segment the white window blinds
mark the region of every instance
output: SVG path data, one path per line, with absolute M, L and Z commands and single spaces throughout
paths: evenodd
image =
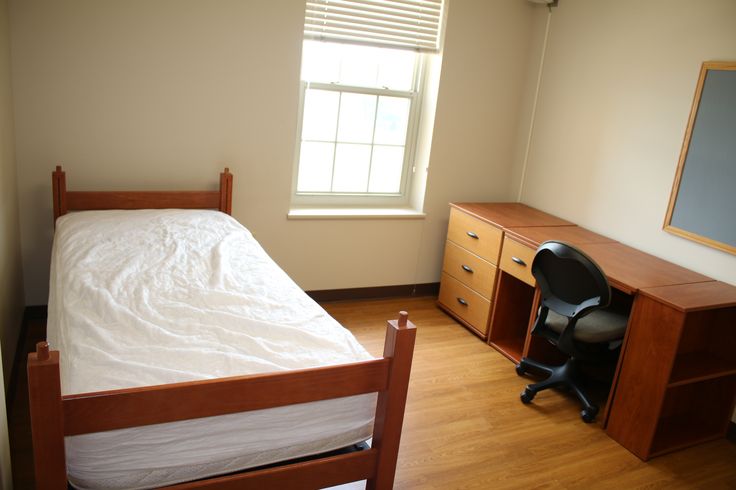
M 443 11 L 443 0 L 307 0 L 305 19 L 305 39 L 358 43 L 365 43 L 379 46 L 430 51 L 439 51 Z

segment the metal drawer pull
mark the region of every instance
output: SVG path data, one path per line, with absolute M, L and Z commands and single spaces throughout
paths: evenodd
M 525 261 L 520 258 L 513 256 L 512 257 L 512 261 L 524 267 L 526 267 L 527 263 L 526 265 Z
M 474 239 L 478 239 L 479 238 L 477 234 L 471 231 L 468 231 L 466 232 L 468 236 Z
M 463 267 L 461 268 L 467 272 L 472 273 L 474 272 L 472 268 L 468 266 L 463 264 L 461 267 Z
M 468 304 L 466 300 L 460 297 L 457 297 L 457 301 L 462 305 L 464 306 L 468 306 Z

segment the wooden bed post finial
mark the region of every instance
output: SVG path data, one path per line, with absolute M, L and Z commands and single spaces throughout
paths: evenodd
M 49 359 L 49 345 L 47 341 L 43 341 L 36 344 L 36 352 L 38 361 L 45 361 Z
M 398 327 L 403 328 L 405 328 L 407 324 L 408 318 L 408 314 L 407 312 L 403 310 L 399 312 Z

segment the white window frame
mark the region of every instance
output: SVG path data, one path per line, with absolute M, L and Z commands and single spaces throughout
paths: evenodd
M 422 91 L 425 75 L 426 53 L 417 52 L 412 84 L 412 89 L 405 91 L 380 88 L 359 87 L 337 83 L 321 83 L 302 80 L 300 84 L 296 146 L 292 176 L 292 204 L 298 206 L 332 206 L 336 207 L 369 206 L 385 207 L 390 206 L 404 206 L 409 205 L 411 182 L 415 169 L 414 164 L 423 96 Z M 410 107 L 400 188 L 399 193 L 337 192 L 311 192 L 297 191 L 298 176 L 301 151 L 305 93 L 308 88 L 341 92 L 346 92 L 382 96 L 404 97 L 410 99 Z M 334 157 L 333 159 L 333 175 L 334 173 Z

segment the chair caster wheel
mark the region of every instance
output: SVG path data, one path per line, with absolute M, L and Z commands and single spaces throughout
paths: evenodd
M 531 402 L 534 398 L 536 394 L 536 393 L 527 388 L 521 393 L 520 398 L 522 402 L 522 403 L 527 404 L 531 403 Z
M 598 409 L 594 407 L 590 408 L 592 409 L 583 409 L 581 412 L 581 416 L 582 420 L 586 423 L 592 423 L 595 419 L 598 412 Z
M 521 363 L 520 363 L 515 366 L 515 367 L 516 374 L 519 376 L 523 376 L 525 373 L 526 375 L 526 370 L 522 365 Z

